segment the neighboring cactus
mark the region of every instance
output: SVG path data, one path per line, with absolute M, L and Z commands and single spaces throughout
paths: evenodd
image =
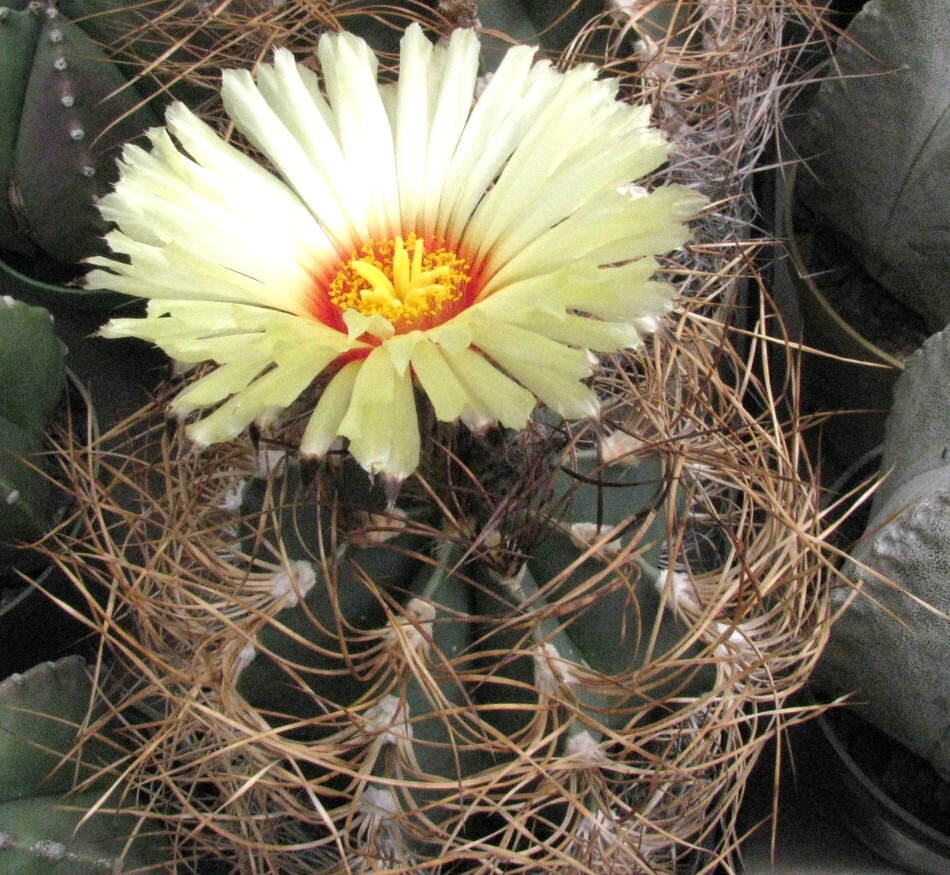
M 31 256 L 44 255 L 69 264 L 101 249 L 105 226 L 94 204 L 115 179 L 115 159 L 119 145 L 142 132 L 158 118 L 135 87 L 130 86 L 123 70 L 109 59 L 98 41 L 112 34 L 120 17 L 132 26 L 134 15 L 121 0 L 63 0 L 59 2 L 16 2 L 0 7 L 0 248 Z
M 950 217 L 946 147 L 950 136 L 948 46 L 950 39 L 950 0 L 872 0 L 863 6 L 839 41 L 831 75 L 823 81 L 808 115 L 807 143 L 798 149 L 808 160 L 808 173 L 799 173 L 798 198 L 826 225 L 816 233 L 835 235 L 847 244 L 872 277 L 923 319 L 933 332 L 950 322 L 950 296 L 947 285 Z
M 92 688 L 89 674 L 81 658 L 74 656 L 36 666 L 24 674 L 13 675 L 0 683 L 0 872 L 21 875 L 114 875 L 126 872 L 167 871 L 161 862 L 167 857 L 161 836 L 142 829 L 137 812 L 110 812 L 120 795 L 112 785 L 115 778 L 108 767 L 124 753 L 120 745 L 95 736 L 77 748 L 80 730 L 89 723 Z
M 864 538 L 856 545 L 844 570 L 848 577 L 862 579 L 864 589 L 835 624 L 820 670 L 821 684 L 834 694 L 855 693 L 855 703 L 864 717 L 929 761 L 945 780 L 950 780 L 950 583 L 950 394 L 947 383 L 950 372 L 950 329 L 932 336 L 909 360 L 895 387 L 895 401 L 887 421 L 881 470 L 887 475 L 875 497 Z M 839 602 L 851 597 L 842 591 Z
M 52 319 L 47 311 L 4 297 L 0 302 L 0 398 L 0 575 L 12 563 L 16 555 L 15 546 L 18 542 L 33 540 L 41 536 L 49 526 L 53 514 L 50 482 L 43 472 L 44 463 L 41 455 L 47 423 L 64 391 L 65 383 L 65 366 L 62 346 L 54 331 Z

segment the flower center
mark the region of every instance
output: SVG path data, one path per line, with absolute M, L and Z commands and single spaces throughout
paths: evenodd
M 424 240 L 411 232 L 405 240 L 398 236 L 394 240 L 372 241 L 353 251 L 349 260 L 340 269 L 330 285 L 327 295 L 344 312 L 351 307 L 366 316 L 381 315 L 390 321 L 398 333 L 427 328 L 445 321 L 461 309 L 466 288 L 471 278 L 469 264 L 456 253 L 439 245 L 427 252 Z

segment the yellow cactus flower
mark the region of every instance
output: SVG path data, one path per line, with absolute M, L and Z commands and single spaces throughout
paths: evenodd
M 599 400 L 583 381 L 592 374 L 592 351 L 614 351 L 636 345 L 641 330 L 670 306 L 673 288 L 650 279 L 658 265 L 652 256 L 680 247 L 689 236 L 683 223 L 704 201 L 685 186 L 667 186 L 645 194 L 630 184 L 663 163 L 670 146 L 649 124 L 649 110 L 617 101 L 617 85 L 588 64 L 561 73 L 525 46 L 510 49 L 476 101 L 479 43 L 474 31 L 457 30 L 446 44 L 433 46 L 415 24 L 402 37 L 398 82 L 379 84 L 376 58 L 364 41 L 348 33 L 324 35 L 317 48 L 323 80 L 284 49 L 254 71 L 224 70 L 222 98 L 233 124 L 270 162 L 277 176 L 229 144 L 179 102 L 167 110 L 166 127 L 150 130 L 151 149 L 126 146 L 115 191 L 100 200 L 100 212 L 117 227 L 106 236 L 115 257 L 96 257 L 86 285 L 150 299 L 145 318 L 114 318 L 101 330 L 104 337 L 137 337 L 155 343 L 180 363 L 214 362 L 217 367 L 189 384 L 172 402 L 179 416 L 202 412 L 186 429 L 199 446 L 233 438 L 253 422 L 266 426 L 319 379 L 323 386 L 299 446 L 302 456 L 321 457 L 342 436 L 362 467 L 397 482 L 414 472 L 421 456 L 417 404 L 430 403 L 438 419 L 479 430 L 495 423 L 522 429 L 539 401 L 567 419 L 597 414 Z

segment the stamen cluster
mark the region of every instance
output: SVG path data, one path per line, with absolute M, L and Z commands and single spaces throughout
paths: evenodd
M 331 282 L 328 295 L 342 313 L 351 308 L 367 316 L 380 315 L 392 322 L 397 334 L 416 329 L 426 329 L 451 317 L 463 301 L 470 278 L 469 264 L 456 253 L 438 244 L 428 251 L 422 238 L 411 232 L 404 241 L 401 237 L 380 241 L 370 241 L 354 251 Z

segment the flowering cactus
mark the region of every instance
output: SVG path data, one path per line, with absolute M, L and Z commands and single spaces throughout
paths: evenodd
M 667 186 L 647 194 L 629 184 L 663 163 L 670 146 L 648 124 L 649 110 L 616 101 L 617 86 L 588 64 L 560 74 L 525 47 L 511 49 L 473 106 L 480 44 L 473 31 L 457 30 L 447 45 L 433 47 L 415 24 L 403 36 L 399 82 L 378 85 L 376 59 L 364 41 L 349 34 L 326 34 L 318 47 L 326 96 L 315 73 L 284 50 L 255 71 L 224 71 L 223 101 L 236 126 L 278 168 L 280 180 L 225 142 L 180 103 L 168 109 L 167 128 L 150 131 L 151 153 L 135 145 L 125 148 L 117 190 L 99 202 L 104 217 L 118 225 L 106 238 L 116 256 L 93 258 L 87 285 L 149 298 L 146 319 L 114 318 L 102 331 L 107 338 L 133 336 L 155 342 L 181 363 L 213 362 L 218 366 L 185 388 L 171 404 L 178 416 L 214 410 L 188 426 L 189 435 L 201 446 L 235 437 L 252 422 L 266 427 L 306 392 L 317 392 L 299 447 L 302 456 L 321 459 L 340 437 L 363 467 L 396 485 L 415 470 L 421 457 L 417 389 L 443 422 L 460 420 L 477 433 L 494 424 L 524 428 L 538 401 L 565 418 L 596 415 L 599 401 L 583 381 L 593 373 L 597 353 L 633 347 L 669 306 L 674 288 L 651 279 L 658 266 L 653 255 L 680 247 L 690 236 L 683 222 L 705 201 L 685 186 Z
M 704 201 L 688 188 L 636 186 L 665 160 L 670 147 L 592 66 L 556 71 L 523 46 L 509 51 L 476 100 L 479 41 L 466 29 L 434 47 L 414 25 L 402 37 L 399 79 L 379 84 L 376 57 L 352 34 L 324 34 L 318 47 L 320 73 L 283 50 L 254 72 L 226 70 L 222 98 L 236 129 L 279 175 L 264 169 L 178 103 L 149 137 L 151 148 L 126 147 L 116 190 L 101 200 L 112 256 L 95 256 L 88 285 L 149 299 L 145 318 L 113 318 L 103 335 L 149 339 L 195 374 L 110 435 L 110 446 L 75 447 L 63 473 L 83 493 L 82 536 L 57 532 L 50 552 L 85 593 L 104 637 L 129 669 L 127 695 L 115 705 L 130 731 L 148 738 L 125 772 L 173 834 L 177 869 L 294 872 L 673 872 L 692 851 L 699 866 L 727 859 L 736 844 L 734 812 L 750 760 L 814 658 L 811 631 L 826 609 L 815 572 L 814 506 L 772 411 L 758 424 L 720 380 L 732 353 L 721 326 L 684 315 L 646 351 L 639 342 L 671 307 L 674 287 L 653 279 L 660 257 L 689 239 L 684 222 Z M 160 413 L 175 391 L 170 410 L 190 423 L 170 430 Z M 735 361 L 745 391 L 760 372 Z M 89 478 L 93 458 L 108 475 Z

